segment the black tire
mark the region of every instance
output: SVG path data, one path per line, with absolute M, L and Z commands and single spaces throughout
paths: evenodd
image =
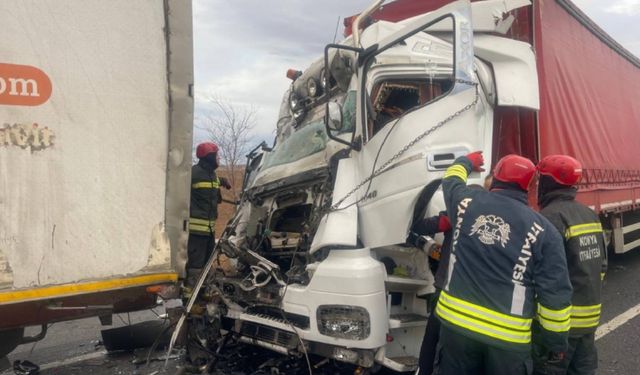
M 4 330 L 0 330 L 0 358 L 4 357 L 15 349 L 20 343 L 23 337 L 24 332 L 24 328 L 14 328 L 16 329 Z

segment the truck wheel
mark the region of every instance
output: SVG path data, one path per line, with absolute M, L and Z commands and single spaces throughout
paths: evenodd
M 0 358 L 2 358 L 8 354 L 16 348 L 20 343 L 23 337 L 24 332 L 24 328 L 15 328 L 17 329 L 3 330 L 0 331 Z

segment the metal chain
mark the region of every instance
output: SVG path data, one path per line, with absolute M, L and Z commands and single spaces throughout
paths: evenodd
M 340 209 L 339 206 L 348 198 L 356 192 L 363 186 L 373 179 L 385 172 L 386 172 L 386 168 L 422 139 L 434 132 L 446 124 L 472 108 L 476 105 L 479 99 L 478 87 L 478 83 L 460 79 L 456 79 L 455 82 L 474 86 L 476 90 L 475 97 L 473 101 L 457 111 L 434 126 L 421 134 L 408 143 L 394 155 L 378 168 L 368 177 L 356 186 L 335 204 L 330 207 L 330 211 L 335 211 Z M 359 203 L 364 197 L 354 203 Z

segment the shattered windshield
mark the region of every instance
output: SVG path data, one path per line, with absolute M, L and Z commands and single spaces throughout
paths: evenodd
M 298 128 L 288 137 L 276 146 L 272 152 L 269 153 L 265 156 L 264 169 L 296 161 L 325 149 L 328 139 L 325 129 L 324 120 L 322 116 L 318 118 L 314 119 Z
M 329 139 L 328 139 L 324 122 L 324 105 L 320 105 L 313 110 L 309 114 L 306 121 L 292 131 L 293 132 L 276 145 L 272 152 L 265 155 L 264 169 L 279 165 L 290 163 L 324 150 Z M 336 102 L 343 104 L 342 110 L 343 114 L 343 128 L 339 133 L 345 133 L 353 131 L 355 124 L 355 115 L 356 91 L 351 91 L 347 94 L 340 95 L 336 98 Z

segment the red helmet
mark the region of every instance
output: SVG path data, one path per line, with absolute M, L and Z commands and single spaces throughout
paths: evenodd
M 211 153 L 217 153 L 219 149 L 217 145 L 215 143 L 209 142 L 205 142 L 198 145 L 196 151 L 196 155 L 198 159 L 202 158 Z
M 568 155 L 550 155 L 542 159 L 538 164 L 537 168 L 540 174 L 550 176 L 559 184 L 571 186 L 576 184 L 580 181 L 582 174 L 582 167 L 579 161 Z
M 509 183 L 517 183 L 520 188 L 527 191 L 531 180 L 535 173 L 536 168 L 532 161 L 524 157 L 513 154 L 505 156 L 499 160 L 494 169 L 493 176 L 496 180 Z

